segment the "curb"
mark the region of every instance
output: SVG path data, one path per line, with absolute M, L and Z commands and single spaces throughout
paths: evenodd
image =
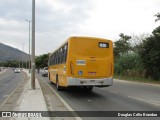
M 141 84 L 154 86 L 160 87 L 160 84 L 148 83 L 143 82 L 131 81 L 118 79 L 113 79 L 116 81 L 124 82 L 128 83 L 126 82 L 131 83 Z
M 44 80 L 38 76 L 37 75 L 38 79 L 39 79 L 43 81 L 55 94 L 62 103 L 68 110 L 69 111 L 73 111 L 72 114 L 75 120 L 84 120 L 75 112 L 74 111 L 65 101 L 52 87 Z M 77 116 L 78 116 L 78 117 L 77 118 Z

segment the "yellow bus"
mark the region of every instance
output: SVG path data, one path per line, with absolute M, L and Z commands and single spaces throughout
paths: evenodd
M 114 66 L 113 59 L 113 44 L 111 40 L 101 39 L 102 38 L 86 37 L 80 37 L 76 36 L 78 37 L 70 37 L 65 43 L 52 53 L 49 55 L 48 68 L 48 75 L 50 82 L 56 84 L 58 90 L 62 90 L 65 87 L 75 86 L 78 87 L 82 87 L 88 90 L 92 90 L 93 87 L 107 87 L 112 85 L 113 83 L 113 64 Z

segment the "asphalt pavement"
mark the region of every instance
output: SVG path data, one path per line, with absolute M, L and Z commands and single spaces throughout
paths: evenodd
M 5 71 L 0 74 L 0 103 L 1 105 L 2 101 L 4 101 L 5 98 L 8 97 L 9 94 L 13 91 L 14 91 L 17 86 L 24 78 L 24 73 L 22 72 L 18 73 L 14 73 L 14 71 L 9 69 L 6 69 Z
M 141 83 L 122 81 L 118 80 L 114 80 L 113 86 L 109 87 L 101 88 L 94 87 L 93 91 L 91 92 L 87 92 L 80 89 L 75 89 L 73 88 L 67 89 L 63 91 L 57 91 L 56 89 L 56 85 L 51 84 L 47 77 L 44 77 L 40 76 L 42 80 L 43 80 L 49 84 L 58 94 L 74 111 L 160 111 L 160 101 L 159 103 L 160 97 L 160 86 L 158 85 L 154 85 Z M 83 117 L 84 120 L 97 119 L 99 119 L 99 117 L 90 118 L 91 117 Z M 118 120 L 122 118 L 106 118 L 100 117 L 102 119 L 113 120 L 117 119 Z M 138 120 L 150 120 L 151 118 L 138 118 Z M 135 118 L 123 118 L 124 119 L 131 120 L 135 120 Z M 159 118 L 153 118 L 151 119 L 154 120 L 159 120 Z
M 38 110 L 47 111 L 45 110 L 54 111 L 93 111 L 145 111 L 160 111 L 160 94 L 159 96 L 160 86 L 158 85 L 147 84 L 141 83 L 131 82 L 120 80 L 114 80 L 114 84 L 110 87 L 100 88 L 95 87 L 91 93 L 81 89 L 70 88 L 63 91 L 56 91 L 56 85 L 50 83 L 47 77 L 43 77 L 37 74 L 37 78 L 39 79 L 39 83 L 36 79 L 36 90 L 31 90 L 29 80 L 30 76 L 25 70 L 25 75 L 23 72 L 19 73 L 14 73 L 14 71 L 8 69 L 0 75 L 0 101 L 3 101 L 7 96 L 9 101 L 6 101 L 5 107 L 7 108 L 9 103 L 15 104 L 11 98 L 15 98 L 16 105 L 15 110 L 23 111 L 26 110 Z M 81 120 L 120 120 L 151 120 L 149 119 L 155 120 L 159 120 L 159 118 L 153 117 L 129 117 L 131 118 L 124 117 L 120 117 L 116 118 L 112 117 L 103 117 L 99 116 L 93 117 L 85 117 L 81 117 L 69 118 L 60 118 L 49 118 L 52 119 L 60 119 L 68 120 L 72 119 Z M 9 94 L 16 89 L 18 85 L 22 81 L 24 81 L 24 85 L 20 85 L 14 94 Z M 19 100 L 17 94 L 19 94 Z

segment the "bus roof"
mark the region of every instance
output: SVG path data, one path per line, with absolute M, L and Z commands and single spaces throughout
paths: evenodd
M 110 41 L 112 40 L 101 38 L 96 37 L 92 37 L 80 36 L 72 36 L 70 37 L 64 42 L 63 43 L 61 46 L 56 49 L 51 53 L 50 53 L 49 57 L 53 54 L 64 45 L 71 39 L 81 38 L 82 40 L 82 38 L 86 39 L 84 38 L 89 39 L 95 39 L 106 40 Z

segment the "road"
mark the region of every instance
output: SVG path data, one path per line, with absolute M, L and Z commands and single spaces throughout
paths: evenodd
M 64 91 L 57 91 L 56 89 L 56 85 L 51 84 L 48 79 L 47 77 L 42 77 L 41 75 L 41 79 L 47 82 L 61 97 L 73 110 L 78 111 L 160 111 L 160 86 L 141 83 L 123 81 L 119 80 L 114 80 L 114 85 L 110 87 L 100 88 L 94 87 L 93 91 L 89 92 L 83 91 L 79 89 L 68 89 Z M 138 120 L 150 120 L 151 118 L 138 118 Z M 94 119 L 90 117 L 83 117 L 83 119 L 88 120 Z M 133 118 L 123 118 L 129 120 L 135 119 Z M 160 118 L 153 118 L 151 119 L 153 120 L 157 120 Z M 108 119 L 115 120 L 115 118 L 106 118 Z M 101 117 L 101 119 L 107 119 L 102 117 Z M 94 118 L 95 120 L 100 118 Z
M 23 72 L 19 73 L 15 73 L 13 72 L 15 71 L 8 69 L 6 71 L 0 74 L 0 105 L 8 95 L 12 93 L 11 92 L 15 90 L 17 86 L 24 78 L 24 74 Z

